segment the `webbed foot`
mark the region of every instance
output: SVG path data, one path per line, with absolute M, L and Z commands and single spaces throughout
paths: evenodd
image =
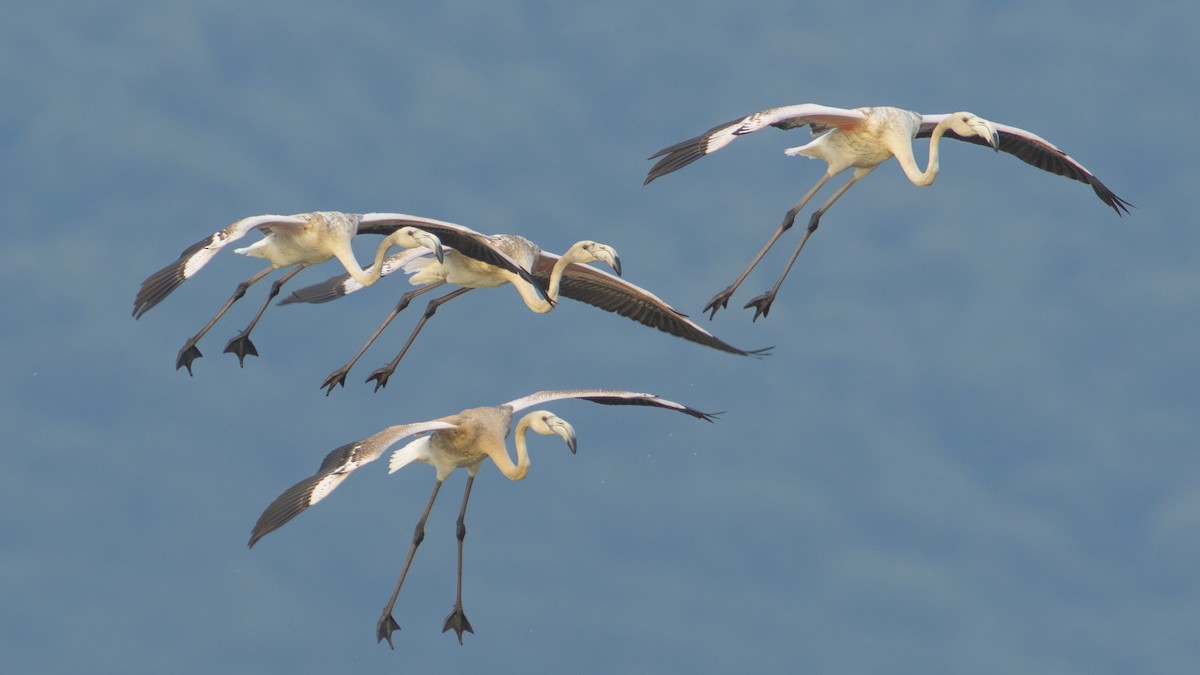
M 196 347 L 194 339 L 189 339 L 181 349 L 177 357 L 176 365 L 176 369 L 186 367 L 190 377 L 192 374 L 192 362 L 197 358 L 202 356 L 200 350 Z
M 394 645 L 392 639 L 392 633 L 401 629 L 394 619 L 390 612 L 381 616 L 377 624 L 377 643 L 386 640 L 390 648 L 394 649 Z
M 443 628 L 443 633 L 452 629 L 456 632 L 459 643 L 463 645 L 463 633 L 466 632 L 474 633 L 473 629 L 463 611 L 461 605 L 456 604 L 451 613 L 446 617 Z
M 320 386 L 325 389 L 326 396 L 329 396 L 336 386 L 340 385 L 344 387 L 345 383 L 345 379 L 350 369 L 344 366 L 330 374 Z
M 396 364 L 390 364 L 376 370 L 369 375 L 365 382 L 376 381 L 374 391 L 378 392 L 381 388 L 385 387 L 390 377 L 394 372 Z
M 755 307 L 755 313 L 752 321 L 756 321 L 761 316 L 765 318 L 768 314 L 775 297 L 775 291 L 769 291 L 753 298 L 743 307 L 746 308 Z
M 243 331 L 230 340 L 224 348 L 223 353 L 233 353 L 239 357 L 239 366 L 244 368 L 244 358 L 249 355 L 258 356 L 258 352 L 249 338 L 249 333 Z
M 730 286 L 715 295 L 707 304 L 702 311 L 710 313 L 709 319 L 712 320 L 718 310 L 726 307 L 735 290 L 735 286 Z

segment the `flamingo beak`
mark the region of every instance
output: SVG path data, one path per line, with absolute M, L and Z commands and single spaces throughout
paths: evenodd
M 547 425 L 551 430 L 565 441 L 573 455 L 577 453 L 577 441 L 575 432 L 572 426 L 564 420 L 555 416 L 554 418 L 547 420 Z
M 433 252 L 439 263 L 444 262 L 444 252 L 439 238 L 431 233 L 422 231 L 418 231 L 415 236 L 416 241 Z
M 622 275 L 620 259 L 614 248 L 604 245 L 600 245 L 598 257 L 603 260 L 611 266 L 618 277 Z
M 1000 152 L 1000 138 L 998 133 L 993 124 L 985 120 L 981 120 L 981 128 L 977 129 L 977 133 L 988 142 L 996 152 Z

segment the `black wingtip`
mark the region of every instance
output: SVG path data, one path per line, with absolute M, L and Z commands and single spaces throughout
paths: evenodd
M 1137 208 L 1131 203 L 1117 196 L 1109 190 L 1107 200 L 1102 193 L 1101 197 L 1116 213 L 1120 217 L 1130 214 L 1130 208 Z

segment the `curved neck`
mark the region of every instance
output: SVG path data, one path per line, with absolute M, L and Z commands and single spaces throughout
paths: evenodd
M 371 286 L 381 278 L 383 262 L 386 254 L 393 246 L 397 246 L 390 236 L 382 241 L 376 252 L 374 262 L 370 268 L 360 268 L 357 260 L 350 250 L 340 251 L 335 255 L 349 274 L 355 281 L 364 286 Z
M 526 477 L 530 466 L 530 461 L 526 444 L 526 432 L 529 427 L 529 422 L 523 417 L 518 423 L 514 434 L 514 438 L 517 454 L 517 463 L 514 465 L 502 441 L 494 452 L 489 453 L 493 461 L 501 472 L 511 480 L 516 481 L 521 480 Z
M 918 186 L 928 186 L 933 184 L 939 171 L 939 153 L 940 141 L 949 125 L 950 120 L 948 116 L 935 126 L 930 136 L 928 161 L 925 170 L 921 171 L 918 167 L 913 153 L 911 139 L 904 142 L 902 151 L 894 152 L 906 175 L 912 183 Z
M 576 261 L 572 252 L 568 251 L 556 261 L 551 271 L 547 293 L 549 301 L 542 297 L 534 287 L 523 280 L 515 277 L 512 282 L 518 291 L 528 308 L 535 313 L 547 313 L 552 310 L 559 297 L 561 280 L 567 266 Z
M 561 280 L 567 266 L 575 262 L 575 258 L 570 250 L 554 264 L 551 272 L 547 294 L 552 302 L 557 302 L 560 291 Z

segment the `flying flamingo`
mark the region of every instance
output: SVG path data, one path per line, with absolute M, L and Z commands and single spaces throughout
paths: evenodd
M 257 350 L 249 338 L 250 333 L 281 286 L 303 269 L 336 257 L 351 276 L 366 287 L 380 279 L 380 270 L 386 251 L 395 246 L 409 249 L 424 247 L 432 250 L 439 259 L 443 256 L 441 245 L 435 236 L 412 227 L 392 228 L 377 250 L 374 264 L 368 269 L 360 268 L 351 247 L 355 234 L 379 225 L 372 217 L 340 212 L 319 211 L 288 216 L 266 215 L 244 218 L 185 249 L 177 260 L 150 276 L 143 282 L 135 299 L 134 318 L 139 318 L 201 269 L 223 248 L 254 230 L 266 233 L 265 237 L 247 247 L 235 249 L 236 253 L 263 258 L 270 262 L 269 266 L 237 286 L 232 296 L 198 333 L 187 340 L 177 356 L 176 368 L 185 367 L 192 373 L 192 362 L 203 355 L 195 345 L 252 285 L 277 269 L 292 266 L 290 270 L 274 282 L 267 298 L 247 327 L 227 343 L 224 352 L 236 354 L 242 364 L 246 355 L 257 355 Z
M 781 235 L 792 226 L 796 215 L 832 176 L 854 167 L 853 175 L 813 213 L 804 235 L 772 289 L 750 300 L 744 308 L 755 307 L 754 319 L 766 315 L 787 273 L 824 214 L 854 183 L 894 156 L 913 185 L 924 186 L 932 185 L 939 171 L 939 143 L 943 136 L 1005 151 L 1040 169 L 1091 185 L 1096 195 L 1119 215 L 1128 212 L 1129 203 L 1114 194 L 1091 172 L 1049 142 L 1026 130 L 991 122 L 968 112 L 926 115 L 894 107 L 870 107 L 846 109 L 813 104 L 799 104 L 764 110 L 717 126 L 696 137 L 667 147 L 649 158 L 662 158 L 650 169 L 644 184 L 689 164 L 724 147 L 738 137 L 769 126 L 787 130 L 808 126 L 817 138 L 807 144 L 785 150 L 787 156 L 803 155 L 825 161 L 829 166 L 820 180 L 790 209 L 772 237 L 731 285 L 714 296 L 704 308 L 712 318 L 719 309 L 726 307 L 731 296 Z M 912 150 L 913 138 L 930 138 L 928 163 L 924 170 L 919 169 Z
M 254 526 L 248 544 L 251 548 L 264 536 L 277 529 L 327 496 L 355 470 L 377 459 L 400 440 L 417 434 L 421 435 L 392 454 L 389 463 L 389 474 L 415 461 L 429 464 L 436 469 L 436 481 L 431 495 L 417 523 L 408 553 L 398 581 L 377 623 L 377 641 L 387 640 L 393 648 L 392 633 L 399 628 L 392 611 L 417 549 L 424 539 L 424 526 L 444 480 L 457 469 L 466 468 L 468 477 L 456 525 L 458 555 L 456 600 L 443 625 L 443 632 L 454 629 L 461 645 L 464 632 L 474 632 L 462 608 L 462 561 L 466 508 L 475 476 L 485 460 L 489 458 L 505 476 L 514 481 L 525 479 L 530 466 L 525 437 L 527 429 L 543 435 L 558 434 L 566 443 L 573 454 L 576 450 L 576 435 L 571 425 L 553 413 L 541 409 L 525 415 L 517 423 L 514 438 L 518 461 L 514 464 L 505 445 L 514 414 L 527 408 L 563 399 L 580 399 L 602 404 L 651 406 L 680 412 L 711 422 L 715 416 L 650 394 L 608 389 L 543 390 L 496 406 L 470 408 L 455 414 L 429 421 L 391 426 L 365 439 L 346 444 L 330 452 L 312 477 L 302 480 L 286 490 L 265 509 Z
M 376 391 L 385 384 L 423 327 L 439 306 L 475 288 L 489 288 L 512 284 L 530 311 L 548 313 L 561 295 L 601 308 L 685 339 L 723 351 L 743 355 L 759 355 L 768 350 L 745 351 L 728 344 L 712 335 L 649 291 L 585 263 L 599 260 L 607 263 L 620 275 L 620 258 L 612 247 L 588 240 L 575 243 L 561 256 L 546 252 L 526 238 L 512 234 L 484 235 L 464 226 L 425 218 L 395 214 L 393 221 L 437 235 L 447 248 L 443 261 L 432 260 L 424 250 L 416 249 L 393 255 L 384 261 L 380 271 L 383 276 L 402 270 L 411 274 L 410 283 L 421 287 L 404 294 L 383 323 L 348 362 L 331 373 L 321 385 L 328 395 L 339 384 L 343 385 L 350 369 L 412 299 L 446 283 L 462 287 L 431 300 L 406 343 L 391 362 L 373 372 L 366 380 L 376 382 Z M 294 292 L 280 304 L 299 302 L 322 303 L 365 288 L 350 275 L 341 275 Z M 521 269 L 532 270 L 535 283 L 484 261 L 487 250 L 515 261 Z M 460 246 L 465 246 L 471 257 L 459 256 Z

